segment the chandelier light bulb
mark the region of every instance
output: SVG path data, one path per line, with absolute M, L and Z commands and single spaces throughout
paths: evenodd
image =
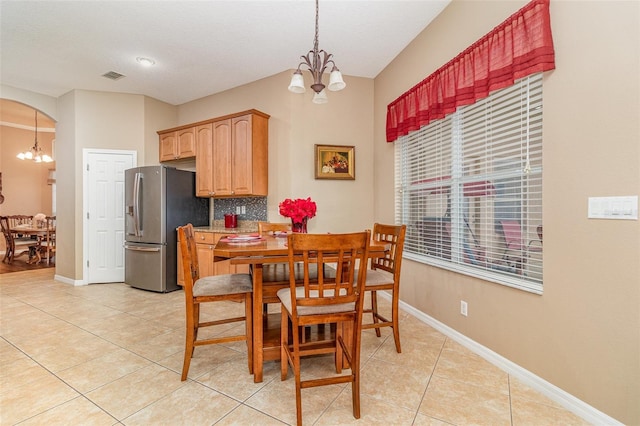
M 328 102 L 328 99 L 326 95 L 326 92 L 327 91 L 323 90 L 318 93 L 315 93 L 312 102 L 316 104 L 324 104 Z
M 306 90 L 304 86 L 304 79 L 301 71 L 298 69 L 293 75 L 290 84 L 288 88 L 288 90 L 294 93 L 304 93 Z
M 331 91 L 339 91 L 345 88 L 347 84 L 343 80 L 342 75 L 338 68 L 334 66 L 330 74 L 330 80 L 328 88 Z

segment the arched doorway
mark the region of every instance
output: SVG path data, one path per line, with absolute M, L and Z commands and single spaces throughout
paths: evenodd
M 40 213 L 47 215 L 56 215 L 55 190 L 55 122 L 48 116 L 39 110 L 37 114 L 37 136 L 38 144 L 47 155 L 53 157 L 54 161 L 49 163 L 42 162 L 38 163 L 28 159 L 22 160 L 16 157 L 19 152 L 29 151 L 35 144 L 36 132 L 36 109 L 22 103 L 6 99 L 0 99 L 0 156 L 1 192 L 0 215 L 8 215 L 21 214 L 33 215 Z M 4 240 L 1 241 L 0 251 L 4 251 Z

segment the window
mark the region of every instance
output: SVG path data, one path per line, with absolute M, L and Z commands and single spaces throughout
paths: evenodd
M 542 74 L 538 73 L 517 81 L 514 85 L 496 92 L 400 138 L 395 143 L 396 221 L 408 225 L 404 254 L 409 259 L 445 268 L 536 293 L 542 292 Z

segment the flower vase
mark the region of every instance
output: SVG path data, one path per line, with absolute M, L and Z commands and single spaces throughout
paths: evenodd
M 292 218 L 292 232 L 297 233 L 307 233 L 307 222 L 308 218 L 304 217 L 301 222 L 295 222 Z

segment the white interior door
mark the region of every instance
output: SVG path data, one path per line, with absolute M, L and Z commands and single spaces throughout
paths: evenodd
M 125 191 L 125 170 L 138 165 L 136 151 L 94 150 L 86 149 L 83 154 L 84 160 L 84 259 L 84 281 L 88 284 L 95 283 L 124 282 L 124 251 L 123 247 L 125 227 L 124 215 Z

